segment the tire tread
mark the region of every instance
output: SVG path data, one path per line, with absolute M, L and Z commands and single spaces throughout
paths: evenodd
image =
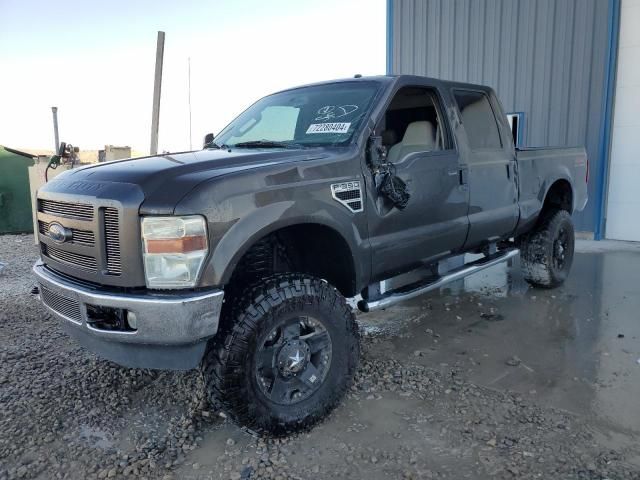
M 344 298 L 336 289 L 323 280 L 304 274 L 287 273 L 273 275 L 248 288 L 234 299 L 226 310 L 227 314 L 222 320 L 218 333 L 210 342 L 204 356 L 201 368 L 209 398 L 214 407 L 221 409 L 229 414 L 232 420 L 258 433 L 272 435 L 279 435 L 310 428 L 322 419 L 337 405 L 352 383 L 359 356 L 359 332 L 354 314 Z M 355 360 L 348 363 L 340 374 L 346 377 L 338 384 L 342 387 L 331 393 L 329 400 L 323 404 L 321 410 L 284 422 L 275 423 L 272 418 L 257 418 L 248 405 L 247 394 L 240 368 L 245 360 L 250 344 L 250 339 L 255 335 L 261 320 L 270 315 L 271 311 L 287 301 L 310 302 L 322 302 L 336 313 L 337 318 L 344 319 L 347 332 L 356 338 Z
M 526 281 L 534 286 L 544 288 L 553 288 L 558 286 L 565 280 L 556 275 L 553 268 L 551 255 L 549 249 L 552 248 L 553 238 L 553 234 L 560 223 L 567 222 L 572 225 L 570 213 L 565 210 L 552 210 L 543 216 L 539 224 L 535 229 L 523 236 L 520 242 L 520 256 L 521 268 Z

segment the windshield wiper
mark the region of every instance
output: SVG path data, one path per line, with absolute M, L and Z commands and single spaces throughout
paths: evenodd
M 300 148 L 300 146 L 295 144 L 288 143 L 275 141 L 266 140 L 262 139 L 264 140 L 260 140 L 241 142 L 237 143 L 229 146 L 231 147 L 252 148 Z

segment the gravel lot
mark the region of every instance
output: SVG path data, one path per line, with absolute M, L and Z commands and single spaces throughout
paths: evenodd
M 363 315 L 364 354 L 357 381 L 347 399 L 325 422 L 310 432 L 280 440 L 258 439 L 230 424 L 204 402 L 198 374 L 125 369 L 99 359 L 70 341 L 29 290 L 34 284 L 29 270 L 37 255 L 32 236 L 0 235 L 0 262 L 7 263 L 0 276 L 0 480 L 20 478 L 125 478 L 244 479 L 371 478 L 493 478 L 640 479 L 640 450 L 637 445 L 637 432 L 600 425 L 592 418 L 538 403 L 535 396 L 479 386 L 468 380 L 469 365 L 480 366 L 464 352 L 452 350 L 449 360 L 433 363 L 428 349 L 397 353 L 396 344 L 408 331 L 378 328 Z M 422 303 L 412 321 L 435 346 L 439 338 L 425 319 L 434 310 L 455 314 L 437 296 L 428 304 Z M 507 366 L 517 368 L 522 360 L 509 356 Z M 469 297 L 469 302 L 468 309 L 477 304 L 477 297 Z

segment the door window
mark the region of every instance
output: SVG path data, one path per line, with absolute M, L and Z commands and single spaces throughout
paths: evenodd
M 383 143 L 388 149 L 388 160 L 393 163 L 405 157 L 409 154 L 419 152 L 437 152 L 451 149 L 451 143 L 444 124 L 441 119 L 439 104 L 436 96 L 431 89 L 419 87 L 404 87 L 399 90 L 389 105 L 385 114 L 383 130 L 381 134 Z
M 501 149 L 502 145 L 496 120 L 493 110 L 487 97 L 484 93 L 474 91 L 460 90 L 455 90 L 454 94 L 457 105 L 461 115 L 462 123 L 466 132 L 469 144 L 472 150 L 483 149 Z

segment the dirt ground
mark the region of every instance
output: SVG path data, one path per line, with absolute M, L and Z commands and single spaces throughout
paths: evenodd
M 204 402 L 201 381 L 195 372 L 161 372 L 121 368 L 93 356 L 67 338 L 29 290 L 34 284 L 29 270 L 37 255 L 32 236 L 0 236 L 0 321 L 0 480 L 19 478 L 98 478 L 253 479 L 257 478 L 330 479 L 350 478 L 385 479 L 493 478 L 640 479 L 640 246 L 626 243 L 579 241 L 573 270 L 567 284 L 557 290 L 534 290 L 519 275 L 518 263 L 495 267 L 441 290 L 387 310 L 358 316 L 364 339 L 364 353 L 355 384 L 347 398 L 327 420 L 310 432 L 279 440 L 260 439 L 228 422 Z

